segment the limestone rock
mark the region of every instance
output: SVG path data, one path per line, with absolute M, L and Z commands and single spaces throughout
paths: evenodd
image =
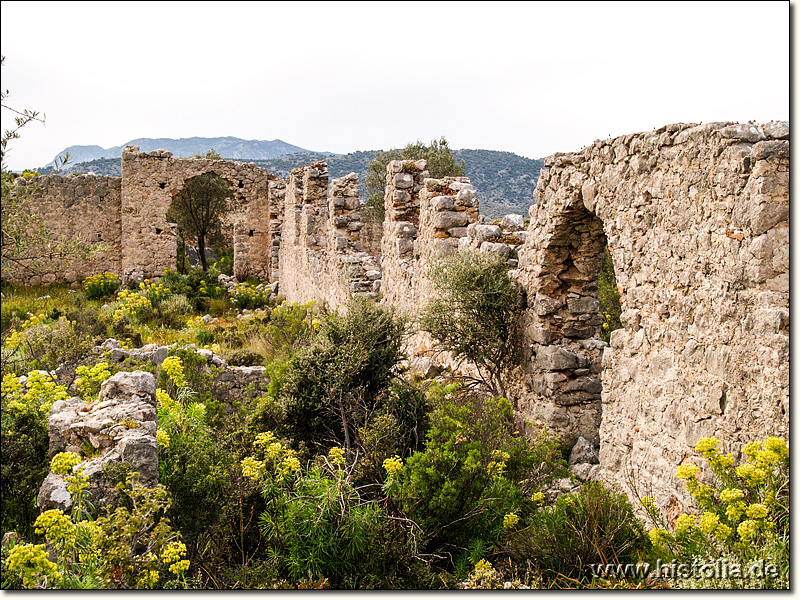
M 104 467 L 110 464 L 127 464 L 132 472 L 138 472 L 146 485 L 156 485 L 158 478 L 158 455 L 156 437 L 155 379 L 152 374 L 141 371 L 117 373 L 102 384 L 98 402 L 85 403 L 78 397 L 52 404 L 48 423 L 50 440 L 49 453 L 50 457 L 62 451 L 80 452 L 88 446 L 94 448 L 95 456 L 80 463 L 89 482 L 88 499 L 98 508 L 116 502 L 117 494 L 113 487 L 103 476 Z M 72 504 L 64 476 L 51 473 L 47 476 L 40 489 L 38 503 L 40 509 L 59 508 L 67 511 Z
M 509 231 L 519 231 L 525 229 L 524 218 L 522 215 L 516 214 L 507 214 L 501 219 L 500 226 L 503 230 Z
M 587 440 L 584 437 L 580 436 L 574 446 L 570 454 L 568 463 L 571 465 L 575 465 L 583 463 L 594 464 L 599 464 L 599 455 L 596 448 Z

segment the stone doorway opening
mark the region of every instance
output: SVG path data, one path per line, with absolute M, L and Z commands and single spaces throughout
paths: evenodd
M 559 431 L 565 444 L 572 445 L 580 436 L 599 447 L 599 432 L 602 415 L 602 356 L 612 329 L 619 320 L 619 296 L 613 274 L 613 247 L 610 256 L 602 221 L 578 200 L 561 212 L 545 227 L 534 233 L 537 239 L 534 246 L 537 260 L 527 287 L 528 305 L 525 311 L 524 336 L 530 375 L 529 386 L 533 393 L 527 400 L 528 406 L 522 406 L 523 412 Z M 616 306 L 609 311 L 611 318 L 601 316 L 601 297 L 606 311 L 609 303 Z M 602 281 L 603 294 L 598 293 Z
M 167 221 L 175 226 L 177 237 L 176 268 L 183 273 L 192 268 L 201 267 L 206 270 L 222 255 L 233 252 L 232 217 L 235 212 L 232 189 L 233 184 L 212 171 L 209 171 L 187 179 L 181 188 L 172 192 L 172 200 L 166 214 Z M 233 257 L 229 259 L 232 266 Z

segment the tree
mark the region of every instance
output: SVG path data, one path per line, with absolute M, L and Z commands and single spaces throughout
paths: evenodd
M 512 333 L 518 310 L 517 292 L 508 272 L 506 261 L 499 256 L 471 251 L 464 251 L 439 261 L 431 267 L 430 276 L 438 295 L 423 311 L 420 325 L 437 341 L 441 348 L 452 353 L 455 358 L 469 361 L 477 367 L 477 377 L 468 377 L 495 395 L 505 395 L 503 376 L 512 363 L 514 347 Z
M 207 272 L 208 266 L 205 251 L 207 238 L 222 227 L 222 218 L 230 209 L 229 197 L 230 193 L 228 186 L 224 180 L 213 172 L 208 172 L 188 180 L 183 188 L 174 198 L 167 215 L 168 221 L 177 223 L 181 237 L 185 235 L 197 238 L 198 251 L 203 270 Z
M 464 163 L 455 159 L 444 136 L 437 140 L 432 140 L 430 144 L 426 145 L 420 141 L 409 143 L 404 149 L 392 149 L 388 151 L 380 151 L 369 164 L 365 186 L 365 191 L 367 195 L 367 216 L 378 221 L 382 221 L 385 213 L 384 202 L 386 171 L 387 165 L 393 160 L 416 160 L 425 159 L 427 163 L 427 168 L 432 178 L 439 178 L 449 176 L 465 176 L 465 170 Z

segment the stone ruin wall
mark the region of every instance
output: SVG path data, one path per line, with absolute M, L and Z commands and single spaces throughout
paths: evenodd
M 213 172 L 227 182 L 231 190 L 234 209 L 227 219 L 233 227 L 234 249 L 234 273 L 242 280 L 250 276 L 267 279 L 270 275 L 271 253 L 269 202 L 268 198 L 270 174 L 252 164 L 200 158 L 181 159 L 173 158 L 171 152 L 157 151 L 149 153 L 139 152 L 138 147 L 128 146 L 122 154 L 122 274 L 138 269 L 144 277 L 159 277 L 167 268 L 174 269 L 176 265 L 177 241 L 177 227 L 167 222 L 166 215 L 174 196 L 178 194 L 188 180 L 207 172 Z
M 26 203 L 32 212 L 39 216 L 44 226 L 54 240 L 79 240 L 85 243 L 102 243 L 105 251 L 83 260 L 65 259 L 64 261 L 54 260 L 52 272 L 32 273 L 26 269 L 10 267 L 8 272 L 2 273 L 5 279 L 29 285 L 49 284 L 58 281 L 65 280 L 70 283 L 90 275 L 107 271 L 119 273 L 122 259 L 121 200 L 121 179 L 102 176 L 86 175 L 67 177 L 57 175 L 51 175 L 28 180 L 18 179 L 21 189 L 20 194 L 29 195 Z
M 520 419 L 543 420 L 569 440 L 582 436 L 600 445 L 600 464 L 591 474 L 624 487 L 627 471 L 637 470 L 640 485 L 652 488 L 658 504 L 666 509 L 687 501 L 664 492 L 684 489 L 672 475 L 701 436 L 714 435 L 736 454 L 749 439 L 788 434 L 788 173 L 788 124 L 744 125 L 713 123 L 698 126 L 682 124 L 597 142 L 576 153 L 551 155 L 540 177 L 524 245 L 516 246 L 520 265 L 511 272 L 523 290 L 523 360 L 514 398 Z M 172 198 L 189 178 L 212 170 L 231 184 L 237 208 L 233 217 L 236 273 L 280 281 L 280 293 L 296 303 L 316 299 L 337 307 L 353 293 L 364 294 L 414 315 L 432 294 L 425 270 L 432 259 L 462 247 L 492 245 L 492 226 L 479 223 L 476 194 L 467 179 L 430 180 L 423 161 L 393 161 L 388 167 L 380 261 L 362 250 L 369 244 L 360 215 L 357 176 L 329 181 L 325 162 L 294 170 L 285 183 L 253 165 L 203 159 L 175 159 L 167 152 L 143 153 L 129 147 L 123 155 L 123 179 L 45 177 L 39 210 L 56 231 L 72 231 L 102 222 L 96 233 L 113 245 L 96 271 L 141 269 L 149 277 L 175 265 L 175 231 L 164 218 Z M 623 328 L 612 334 L 610 346 L 600 340 L 596 277 L 605 244 L 609 245 L 621 294 Z M 411 347 L 418 354 L 430 353 L 431 347 L 421 337 Z
M 599 477 L 625 488 L 627 473 L 635 473 L 642 492 L 651 489 L 660 507 L 675 515 L 675 506 L 687 502 L 681 485 L 672 473 L 693 455 L 693 447 L 702 436 L 715 436 L 736 456 L 747 441 L 772 436 L 788 436 L 789 426 L 789 187 L 789 123 L 771 123 L 765 126 L 711 123 L 702 125 L 673 124 L 651 132 L 598 141 L 579 152 L 548 157 L 539 181 L 518 277 L 526 289 L 528 306 L 524 319 L 526 350 L 526 389 L 518 403 L 523 415 L 541 415 L 572 436 L 599 431 L 600 453 Z M 598 332 L 596 274 L 605 241 L 610 247 L 621 298 L 623 328 L 613 332 L 609 347 L 595 340 Z
M 316 300 L 336 307 L 345 304 L 351 295 L 377 299 L 381 288 L 381 274 L 379 260 L 361 251 L 360 234 L 362 227 L 357 174 L 352 174 L 330 181 L 326 162 L 320 161 L 309 166 L 293 169 L 287 180 L 284 198 L 283 222 L 277 254 L 279 291 L 289 302 L 305 302 Z

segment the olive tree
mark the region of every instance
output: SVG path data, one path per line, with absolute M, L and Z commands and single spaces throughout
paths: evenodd
M 475 365 L 478 375 L 468 378 L 494 395 L 505 395 L 504 376 L 514 357 L 513 333 L 518 311 L 518 296 L 516 288 L 509 275 L 506 261 L 495 255 L 466 250 L 433 263 L 430 276 L 437 294 L 421 314 L 421 328 L 430 333 L 441 349 L 449 351 L 455 358 L 465 360 Z
M 220 230 L 222 226 L 222 218 L 230 209 L 230 191 L 226 182 L 212 171 L 197 176 L 187 181 L 184 187 L 174 198 L 167 214 L 167 220 L 176 223 L 181 234 L 196 238 L 200 260 L 204 271 L 209 270 L 205 252 L 206 242 L 212 234 Z

